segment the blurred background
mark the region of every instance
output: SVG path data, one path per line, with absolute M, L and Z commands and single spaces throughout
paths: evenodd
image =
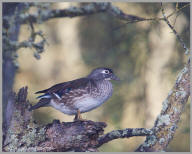
M 27 85 L 29 89 L 28 99 L 35 104 L 37 102 L 35 92 L 49 87 L 57 83 L 68 81 L 85 76 L 94 68 L 103 66 L 112 68 L 117 76 L 122 80 L 119 82 L 113 82 L 114 90 L 113 96 L 104 104 L 95 110 L 82 114 L 83 118 L 95 121 L 102 121 L 107 123 L 106 133 L 115 129 L 136 128 L 144 127 L 150 129 L 153 125 L 155 120 L 161 109 L 163 100 L 167 97 L 168 93 L 174 84 L 178 73 L 183 67 L 187 59 L 183 49 L 166 23 L 162 21 L 148 21 L 129 24 L 105 13 L 101 13 L 93 15 L 80 17 L 53 19 L 43 23 L 35 25 L 35 31 L 42 30 L 49 44 L 41 55 L 41 60 L 34 59 L 33 50 L 29 49 L 20 49 L 18 52 L 19 55 L 18 60 L 19 66 L 14 85 L 15 92 L 20 88 Z M 190 128 L 189 124 L 190 110 L 189 100 L 183 114 L 174 138 L 169 145 L 167 151 L 190 151 Z M 147 18 L 156 17 L 162 17 L 160 7 L 160 3 L 134 3 L 116 2 L 112 4 L 129 14 Z M 190 22 L 189 16 L 190 7 L 186 8 L 174 15 L 169 19 L 188 47 L 189 47 L 190 30 L 189 26 Z M 117 151 L 133 151 L 144 141 L 145 137 L 135 137 L 128 139 L 122 139 L 114 140 L 102 146 L 99 150 L 108 152 Z M 34 119 L 39 123 L 43 124 L 52 122 L 53 118 L 62 121 L 72 121 L 74 117 L 63 114 L 56 110 L 49 107 L 45 107 L 34 111 Z M 53 9 L 59 9 L 68 8 L 71 6 L 76 6 L 85 5 L 85 3 L 66 3 L 55 3 L 47 4 Z M 30 34 L 29 25 L 22 25 L 19 37 L 19 41 L 25 40 Z M 172 13 L 176 7 L 176 3 L 166 3 L 164 6 L 166 15 Z M 187 4 L 185 3 L 179 3 L 179 8 Z

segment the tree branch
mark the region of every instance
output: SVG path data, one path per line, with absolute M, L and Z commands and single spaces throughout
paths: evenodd
M 146 20 L 150 20 L 152 19 L 148 19 L 124 13 L 122 10 L 117 7 L 113 6 L 110 2 L 102 2 L 104 3 L 98 2 L 100 3 L 90 3 L 86 5 L 79 7 L 71 7 L 66 9 L 56 10 L 47 10 L 42 13 L 41 11 L 40 14 L 32 14 L 24 13 L 26 14 L 21 14 L 20 19 L 21 23 L 27 23 L 29 20 L 33 22 L 34 23 L 46 21 L 50 19 L 56 18 L 67 17 L 71 18 L 74 17 L 92 15 L 98 13 L 107 12 L 116 17 L 122 20 L 124 20 L 132 22 L 136 22 Z
M 25 13 L 21 14 L 20 19 L 19 17 L 20 22 L 24 24 L 28 22 L 29 20 L 34 23 L 37 23 L 46 21 L 54 18 L 69 17 L 69 18 L 81 16 L 90 15 L 98 13 L 104 12 L 109 8 L 110 4 L 111 3 L 92 3 L 85 5 L 81 7 L 72 7 L 65 9 L 49 10 L 45 10 L 42 12 L 34 14 Z
M 189 60 L 186 66 L 185 66 L 179 74 L 173 88 L 169 93 L 167 98 L 164 100 L 161 112 L 159 116 L 158 116 L 152 129 L 155 133 L 152 135 L 147 136 L 145 142 L 141 145 L 139 147 L 136 151 L 142 152 L 153 151 L 162 151 L 167 147 L 168 143 L 172 140 L 173 136 L 175 133 L 177 126 L 186 103 L 189 97 L 190 93 L 190 62 Z
M 112 140 L 120 138 L 127 138 L 135 136 L 143 136 L 152 135 L 153 133 L 153 131 L 149 129 L 141 128 L 127 128 L 123 130 L 114 130 L 98 138 L 98 145 L 97 143 L 96 147 L 99 147 L 104 144 Z
M 164 20 L 171 29 L 177 38 L 180 43 L 183 47 L 185 51 L 185 54 L 188 54 L 189 52 L 189 50 L 186 46 L 183 40 L 179 35 L 174 28 L 170 23 L 168 19 L 168 17 L 166 17 L 163 6 L 162 7 L 162 2 L 161 4 L 161 9 L 164 19 Z

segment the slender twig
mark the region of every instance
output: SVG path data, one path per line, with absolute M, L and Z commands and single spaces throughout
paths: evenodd
M 162 14 L 164 18 L 164 20 L 171 29 L 176 36 L 178 40 L 181 44 L 183 47 L 185 51 L 185 54 L 188 54 L 189 52 L 189 50 L 186 46 L 183 40 L 178 34 L 174 28 L 170 23 L 165 14 L 164 9 L 162 5 L 162 2 L 161 4 L 161 8 Z
M 112 140 L 120 138 L 127 138 L 135 136 L 145 136 L 152 135 L 153 133 L 153 131 L 149 129 L 141 128 L 127 128 L 123 130 L 114 130 L 98 138 L 98 145 L 97 143 L 96 147 L 99 147 L 104 144 Z
M 165 19 L 161 17 L 160 18 L 156 17 L 150 18 L 143 18 L 139 17 L 143 20 L 131 20 L 127 22 L 126 23 L 119 26 L 113 29 L 114 30 L 116 30 L 127 25 L 127 24 L 139 22 L 146 21 L 160 21 Z M 178 8 L 170 14 L 167 16 L 167 19 L 174 15 L 175 14 L 179 12 L 183 9 L 191 5 L 189 4 L 185 4 L 187 5 L 182 6 L 184 7 Z M 128 20 L 126 18 L 123 20 Z M 124 19 L 122 18 L 121 18 L 122 20 Z
M 183 9 L 191 5 L 189 4 L 191 3 L 187 4 L 182 7 L 178 9 L 177 9 L 169 15 L 168 14 L 167 19 L 169 18 L 176 13 L 181 11 Z

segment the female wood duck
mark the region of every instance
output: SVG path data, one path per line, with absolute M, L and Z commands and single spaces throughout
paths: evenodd
M 36 94 L 41 93 L 45 93 L 42 95 L 38 96 L 39 102 L 35 105 L 30 107 L 29 111 L 42 107 L 51 106 L 56 109 L 64 113 L 65 114 L 72 115 L 76 115 L 74 120 L 83 120 L 81 117 L 80 113 L 82 113 L 87 112 L 96 108 L 103 104 L 106 101 L 112 96 L 113 90 L 110 80 L 119 80 L 119 78 L 113 73 L 112 69 L 106 68 L 96 68 L 87 76 L 82 78 L 70 81 L 57 84 L 47 89 L 40 91 L 36 92 Z

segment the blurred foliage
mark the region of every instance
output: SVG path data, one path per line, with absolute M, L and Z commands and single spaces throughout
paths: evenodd
M 106 132 L 116 129 L 139 127 L 151 127 L 161 108 L 161 104 L 172 87 L 178 73 L 184 65 L 187 58 L 183 49 L 168 26 L 164 22 L 148 21 L 129 24 L 105 13 L 100 13 L 90 16 L 78 17 L 71 19 L 66 18 L 60 19 L 54 19 L 39 25 L 35 25 L 36 30 L 42 30 L 49 44 L 42 56 L 41 60 L 37 61 L 32 57 L 28 49 L 24 49 L 19 50 L 19 56 L 18 60 L 20 65 L 15 81 L 15 90 L 28 84 L 30 92 L 29 99 L 35 103 L 36 102 L 34 92 L 51 86 L 57 83 L 72 80 L 87 75 L 91 69 L 102 66 L 110 67 L 114 70 L 115 74 L 121 78 L 121 82 L 113 82 L 114 86 L 114 93 L 111 99 L 99 108 L 87 113 L 82 116 L 91 120 L 101 121 L 105 121 L 108 125 L 105 131 Z M 172 142 L 169 144 L 168 151 L 189 151 L 189 137 L 190 129 L 189 122 L 190 108 L 188 102 L 180 122 L 179 127 Z M 143 17 L 162 17 L 159 3 L 124 3 L 115 2 L 112 4 L 117 6 L 127 13 Z M 170 18 L 171 23 L 175 23 L 175 28 L 188 46 L 190 41 L 189 26 L 189 7 L 186 8 Z M 132 151 L 140 145 L 143 141 L 145 137 L 136 137 L 129 139 L 121 139 L 110 142 L 99 149 L 102 151 Z M 71 121 L 73 118 L 50 108 L 44 108 L 34 111 L 34 117 L 38 122 L 45 123 L 51 122 L 55 118 L 65 121 Z M 53 3 L 52 7 L 57 9 L 66 8 L 72 5 L 85 5 L 85 3 Z M 165 10 L 167 14 L 173 12 L 177 3 L 166 3 Z M 20 41 L 29 33 L 27 26 L 23 25 L 20 34 Z M 179 7 L 186 5 L 183 3 L 179 3 Z M 153 102 L 153 107 L 149 102 Z M 179 141 L 182 137 L 182 143 Z

